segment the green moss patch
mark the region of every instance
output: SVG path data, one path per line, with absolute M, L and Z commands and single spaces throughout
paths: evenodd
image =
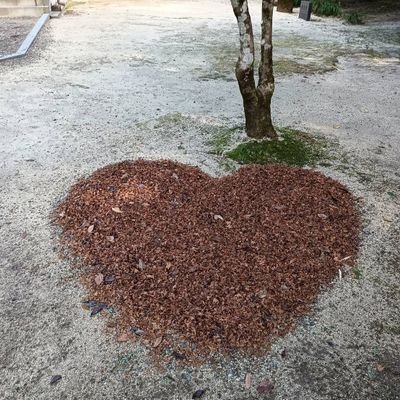
M 282 163 L 299 166 L 310 165 L 314 165 L 320 160 L 326 157 L 326 142 L 321 139 L 318 139 L 300 131 L 288 128 L 280 128 L 280 136 L 278 140 L 249 141 L 241 144 L 232 150 L 225 153 L 225 156 L 242 164 L 261 164 Z
M 232 142 L 233 138 L 235 134 L 238 130 L 244 127 L 237 127 L 229 128 L 219 127 L 215 132 L 211 138 L 208 142 L 208 144 L 210 147 L 210 153 L 212 154 L 221 155 Z

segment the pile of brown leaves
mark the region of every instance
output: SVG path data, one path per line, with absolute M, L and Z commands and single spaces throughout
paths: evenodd
M 321 288 L 332 280 L 343 263 L 352 264 L 357 251 L 359 222 L 352 195 L 341 184 L 314 171 L 280 165 L 244 167 L 226 178 L 211 178 L 197 168 L 168 161 L 140 161 L 124 162 L 103 168 L 74 185 L 66 199 L 56 210 L 56 220 L 63 230 L 63 240 L 73 252 L 92 266 L 85 273 L 84 281 L 94 306 L 112 305 L 118 312 L 118 331 L 125 337 L 141 336 L 158 349 L 173 348 L 176 355 L 188 354 L 194 349 L 204 354 L 215 351 L 225 353 L 234 350 L 254 351 L 265 347 L 273 336 L 285 334 L 316 298 Z

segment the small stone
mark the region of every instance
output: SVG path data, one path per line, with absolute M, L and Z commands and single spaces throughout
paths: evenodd
M 97 285 L 101 285 L 103 282 L 104 277 L 103 274 L 99 273 L 100 274 L 97 274 L 95 278 L 95 282 Z
M 133 333 L 138 336 L 142 336 L 145 335 L 145 331 L 141 329 L 142 328 L 136 326 L 132 326 L 130 329 L 132 333 Z
M 60 375 L 53 375 L 52 377 L 51 375 L 50 381 L 50 385 L 54 385 L 58 383 L 62 378 L 62 376 Z
M 196 391 L 196 392 L 193 393 L 192 398 L 193 399 L 200 399 L 205 393 L 208 389 L 209 388 L 204 388 L 206 389 L 201 389 Z
M 274 387 L 273 383 L 268 380 L 262 380 L 257 387 L 257 392 L 260 394 L 266 394 L 270 392 Z

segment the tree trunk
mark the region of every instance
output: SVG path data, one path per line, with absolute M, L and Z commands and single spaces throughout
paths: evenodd
M 277 9 L 278 12 L 291 13 L 293 12 L 294 2 L 294 0 L 278 0 Z
M 269 133 L 266 135 L 272 138 L 276 138 L 277 135 L 272 123 L 271 116 L 271 101 L 275 87 L 275 83 L 273 71 L 273 57 L 272 34 L 273 9 L 274 7 L 273 0 L 262 0 L 262 16 L 261 39 L 261 59 L 259 69 L 259 80 L 257 90 L 258 95 L 261 100 L 261 106 L 264 110 L 266 122 L 268 125 Z
M 258 138 L 268 137 L 273 138 L 277 137 L 271 118 L 271 100 L 274 89 L 274 82 L 272 66 L 272 0 L 263 0 L 263 18 L 261 52 L 261 62 L 259 70 L 260 80 L 256 88 L 254 73 L 254 39 L 252 23 L 247 0 L 231 0 L 232 7 L 238 23 L 240 44 L 240 53 L 238 61 L 236 65 L 236 75 L 243 100 L 246 122 L 246 132 L 249 137 Z M 270 21 L 264 21 L 264 17 L 270 18 Z

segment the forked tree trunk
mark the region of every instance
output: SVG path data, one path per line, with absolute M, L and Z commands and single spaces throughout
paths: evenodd
M 272 30 L 273 0 L 262 0 L 262 24 L 261 47 L 261 60 L 259 68 L 259 78 L 258 85 L 256 86 L 254 74 L 254 61 L 255 57 L 253 28 L 247 0 L 231 0 L 232 7 L 238 23 L 240 44 L 240 53 L 236 68 L 236 75 L 243 100 L 246 122 L 246 129 L 248 137 L 259 138 L 269 137 L 276 139 L 277 135 L 272 123 L 271 114 L 271 101 L 274 90 L 274 81 L 272 59 Z
M 294 0 L 278 0 L 277 9 L 278 12 L 291 13 L 293 12 Z

